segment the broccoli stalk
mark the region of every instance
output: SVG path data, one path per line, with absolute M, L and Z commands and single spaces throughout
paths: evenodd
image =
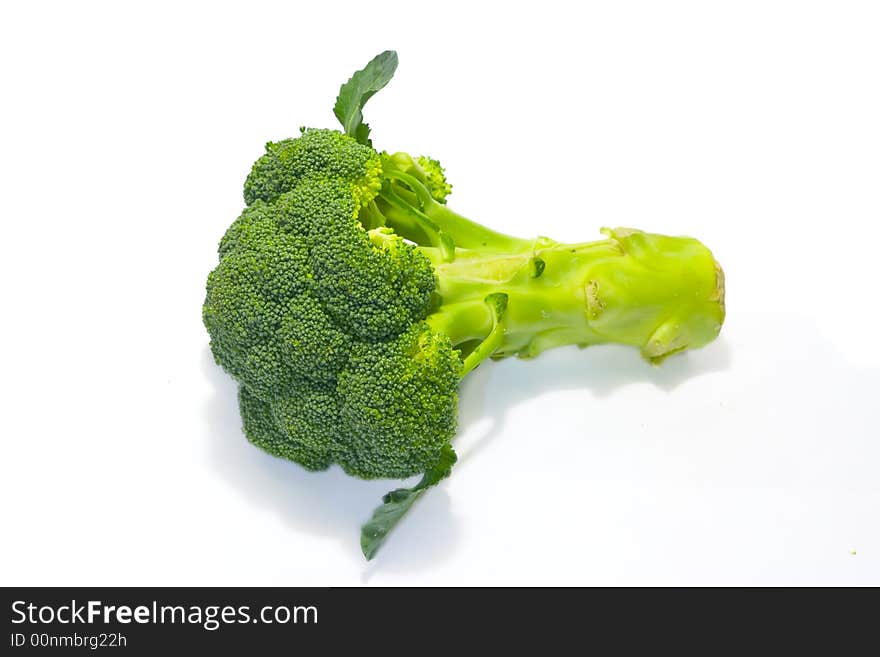
M 404 152 L 383 156 L 383 172 L 385 183 L 373 203 L 361 218 L 366 228 L 389 225 L 397 234 L 418 244 L 439 247 L 444 259 L 452 259 L 454 247 L 479 249 L 483 252 L 511 252 L 529 248 L 533 242 L 500 233 L 456 213 L 445 205 L 445 197 L 451 191 L 439 162 L 423 157 L 417 161 Z M 427 172 L 422 165 L 429 165 Z
M 622 229 L 604 230 L 609 239 L 581 244 L 562 244 L 539 238 L 530 249 L 500 255 L 457 249 L 454 261 L 444 261 L 436 250 L 423 248 L 434 264 L 441 306 L 425 320 L 432 328 L 448 336 L 455 346 L 487 338 L 494 326 L 493 313 L 484 301 L 493 292 L 507 295 L 503 337 L 492 350 L 491 357 L 517 356 L 531 358 L 550 348 L 571 345 L 584 346 L 611 342 L 638 347 L 646 358 L 655 362 L 682 348 L 702 346 L 716 337 L 723 319 L 723 276 L 710 252 L 694 239 L 667 237 Z
M 528 240 L 500 234 L 446 208 L 445 193 L 437 194 L 436 181 L 446 181 L 436 161 L 428 160 L 436 175 L 429 176 L 410 155 L 383 155 L 385 182 L 375 201 L 359 216 L 365 227 L 382 226 L 369 231 L 373 244 L 391 246 L 399 234 L 414 242 L 433 267 L 436 281 L 434 306 L 424 321 L 436 335 L 444 335 L 462 356 L 462 378 L 487 358 L 531 358 L 554 347 L 616 343 L 634 346 L 654 365 L 676 352 L 705 345 L 717 336 L 724 319 L 724 274 L 709 250 L 696 239 L 652 234 L 627 228 L 603 229 L 605 240 L 576 244 L 560 243 L 545 237 Z M 414 487 L 390 491 L 362 529 L 361 550 L 369 560 L 377 553 L 388 534 L 426 490 L 448 476 L 456 457 L 450 446 Z
M 638 347 L 646 358 L 656 363 L 677 350 L 704 345 L 716 337 L 723 321 L 723 273 L 709 250 L 695 239 L 651 234 L 626 228 L 604 229 L 605 240 L 577 244 L 560 243 L 546 237 L 523 239 L 498 233 L 449 209 L 431 186 L 444 177 L 438 162 L 429 160 L 433 176 L 408 154 L 399 153 L 383 158 L 384 185 L 363 222 L 380 222 L 385 228 L 370 231 L 375 244 L 390 238 L 389 228 L 416 243 L 435 269 L 437 305 L 425 321 L 436 331 L 449 337 L 454 346 L 467 348 L 488 338 L 496 325 L 495 309 L 484 301 L 492 294 L 506 295 L 502 337 L 479 351 L 487 357 L 533 357 L 548 349 L 568 345 L 586 346 L 611 342 Z

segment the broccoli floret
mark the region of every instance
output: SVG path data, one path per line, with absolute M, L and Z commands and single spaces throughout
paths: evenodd
M 332 317 L 352 335 L 367 342 L 389 339 L 402 332 L 413 322 L 425 318 L 435 283 L 431 262 L 414 247 L 397 238 L 391 243 L 375 244 L 363 229 L 354 229 L 333 241 L 319 241 L 314 245 L 311 255 L 314 291 Z
M 261 215 L 251 231 L 241 219 L 234 226 L 238 236 L 221 242 L 221 251 L 225 252 L 217 267 L 208 277 L 207 294 L 203 310 L 203 319 L 211 337 L 211 347 L 217 361 L 234 377 L 257 392 L 270 394 L 274 391 L 290 389 L 293 373 L 283 356 L 281 328 L 300 294 L 307 294 L 308 274 L 306 255 L 293 237 L 268 232 L 265 215 Z M 265 232 L 265 239 L 246 246 L 253 235 Z M 242 219 L 253 213 L 246 211 Z
M 289 368 L 300 378 L 316 384 L 334 385 L 339 373 L 348 361 L 354 341 L 324 310 L 320 302 L 311 294 L 302 294 L 292 299 L 288 307 L 288 312 L 281 321 L 279 332 L 283 359 Z
M 393 491 L 364 530 L 361 547 L 370 558 L 399 518 L 426 489 L 448 475 L 456 459 L 451 444 L 457 428 L 458 387 L 463 377 L 488 358 L 533 357 L 552 347 L 613 342 L 635 346 L 653 364 L 683 349 L 702 346 L 717 336 L 724 318 L 723 274 L 709 250 L 695 239 L 657 235 L 629 229 L 604 230 L 607 239 L 577 244 L 562 244 L 545 237 L 524 239 L 494 231 L 455 212 L 445 204 L 451 188 L 437 159 L 374 151 L 360 113 L 365 101 L 388 81 L 397 63 L 393 53 L 383 53 L 343 86 L 335 110 L 347 132 L 304 128 L 299 138 L 269 143 L 244 184 L 246 207 L 219 242 L 219 264 L 209 276 L 203 314 L 216 361 L 239 382 L 244 431 L 249 440 L 266 451 L 317 471 L 338 463 L 348 474 L 367 479 L 424 476 L 415 488 Z
M 343 181 L 350 187 L 353 199 L 358 207 L 364 206 L 374 197 L 381 187 L 381 162 L 377 153 L 334 130 L 303 128 L 300 138 L 266 143 L 266 154 L 256 161 L 244 185 L 244 196 L 246 203 L 250 204 L 258 200 L 272 201 L 285 192 L 292 190 L 305 180 Z
M 249 441 L 272 455 L 292 460 L 309 470 L 326 470 L 334 460 L 338 411 L 335 394 L 305 388 L 299 395 L 283 397 L 270 402 L 252 392 L 248 387 L 242 385 L 239 390 L 239 400 L 244 432 Z
M 389 170 L 396 170 L 409 175 L 425 187 L 433 199 L 440 203 L 445 203 L 446 197 L 452 192 L 452 185 L 447 181 L 444 169 L 438 160 L 425 156 L 414 158 L 407 153 L 399 152 L 392 154 L 383 153 L 383 165 Z
M 446 336 L 432 331 L 426 324 L 416 324 L 393 341 L 356 345 L 347 367 L 340 373 L 337 389 L 340 399 L 340 415 L 350 438 L 351 451 L 342 465 L 349 474 L 365 478 L 402 478 L 425 471 L 436 464 L 442 449 L 456 434 L 457 389 L 462 367 L 461 359 Z

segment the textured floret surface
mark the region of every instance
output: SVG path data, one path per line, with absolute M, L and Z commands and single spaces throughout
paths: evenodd
M 215 360 L 240 383 L 239 400 L 245 434 L 251 442 L 272 454 L 298 462 L 310 470 L 320 470 L 338 462 L 348 473 L 364 478 L 401 478 L 423 472 L 437 462 L 441 449 L 454 435 L 461 360 L 447 338 L 431 331 L 423 321 L 429 311 L 435 287 L 434 271 L 428 259 L 412 245 L 392 235 L 374 243 L 357 218 L 359 213 L 381 189 L 381 158 L 374 150 L 332 130 L 305 130 L 299 138 L 269 144 L 247 178 L 244 195 L 247 206 L 219 241 L 219 264 L 209 276 L 203 314 Z

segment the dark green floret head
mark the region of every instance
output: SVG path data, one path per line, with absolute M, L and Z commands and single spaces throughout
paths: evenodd
M 332 318 L 350 334 L 366 342 L 389 339 L 402 332 L 414 322 L 424 318 L 428 311 L 435 284 L 433 269 L 429 260 L 411 245 L 396 236 L 378 239 L 360 230 L 333 242 L 327 241 L 315 244 L 311 259 L 315 292 Z
M 292 374 L 282 352 L 281 329 L 293 303 L 307 290 L 308 265 L 306 252 L 294 238 L 271 228 L 273 221 L 263 209 L 252 205 L 229 230 L 220 247 L 223 258 L 208 278 L 206 299 L 203 308 L 203 319 L 211 338 L 211 348 L 216 360 L 234 377 L 257 392 L 273 394 L 290 388 Z
M 257 200 L 272 201 L 283 193 L 293 189 L 303 180 L 320 180 L 343 181 L 351 187 L 354 200 L 359 207 L 365 206 L 378 192 L 381 187 L 381 160 L 374 150 L 335 130 L 317 129 L 303 129 L 300 138 L 266 143 L 266 153 L 255 162 L 244 186 L 244 199 L 249 205 Z
M 347 366 L 339 376 L 340 414 L 343 424 L 350 433 L 350 455 L 343 465 L 347 472 L 362 478 L 390 477 L 401 478 L 423 472 L 437 464 L 443 444 L 448 444 L 456 432 L 457 402 L 457 388 L 461 375 L 461 360 L 448 339 L 421 323 L 413 326 L 394 341 L 357 345 Z
M 244 386 L 240 386 L 239 400 L 244 432 L 249 441 L 270 454 L 297 462 L 308 470 L 324 470 L 334 462 L 335 436 L 338 413 L 335 394 L 305 388 L 300 394 L 267 401 Z
M 244 188 L 248 205 L 220 240 L 218 265 L 209 276 L 203 314 L 215 360 L 240 383 L 240 402 L 245 432 L 250 441 L 270 453 L 318 470 L 337 462 L 349 472 L 368 478 L 407 477 L 433 466 L 455 431 L 458 373 L 461 361 L 447 339 L 431 333 L 422 322 L 430 310 L 437 282 L 430 258 L 386 227 L 367 231 L 358 218 L 364 204 L 370 202 L 382 185 L 381 157 L 371 148 L 333 130 L 304 130 L 300 138 L 273 143 L 255 164 Z

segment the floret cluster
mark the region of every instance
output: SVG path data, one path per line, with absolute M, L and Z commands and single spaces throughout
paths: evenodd
M 382 188 L 382 157 L 370 147 L 334 130 L 306 129 L 299 138 L 269 143 L 244 184 L 245 209 L 219 242 L 220 262 L 209 277 L 203 315 L 216 361 L 239 382 L 244 431 L 251 442 L 271 453 L 295 461 L 312 470 L 320 470 L 338 462 L 347 473 L 363 478 L 402 478 L 424 472 L 438 462 L 442 448 L 454 435 L 461 358 L 447 337 L 433 331 L 422 321 L 430 311 L 436 281 L 431 263 L 416 247 L 385 228 L 368 232 L 358 217 Z M 449 189 L 438 165 L 433 173 L 435 194 L 442 198 Z

